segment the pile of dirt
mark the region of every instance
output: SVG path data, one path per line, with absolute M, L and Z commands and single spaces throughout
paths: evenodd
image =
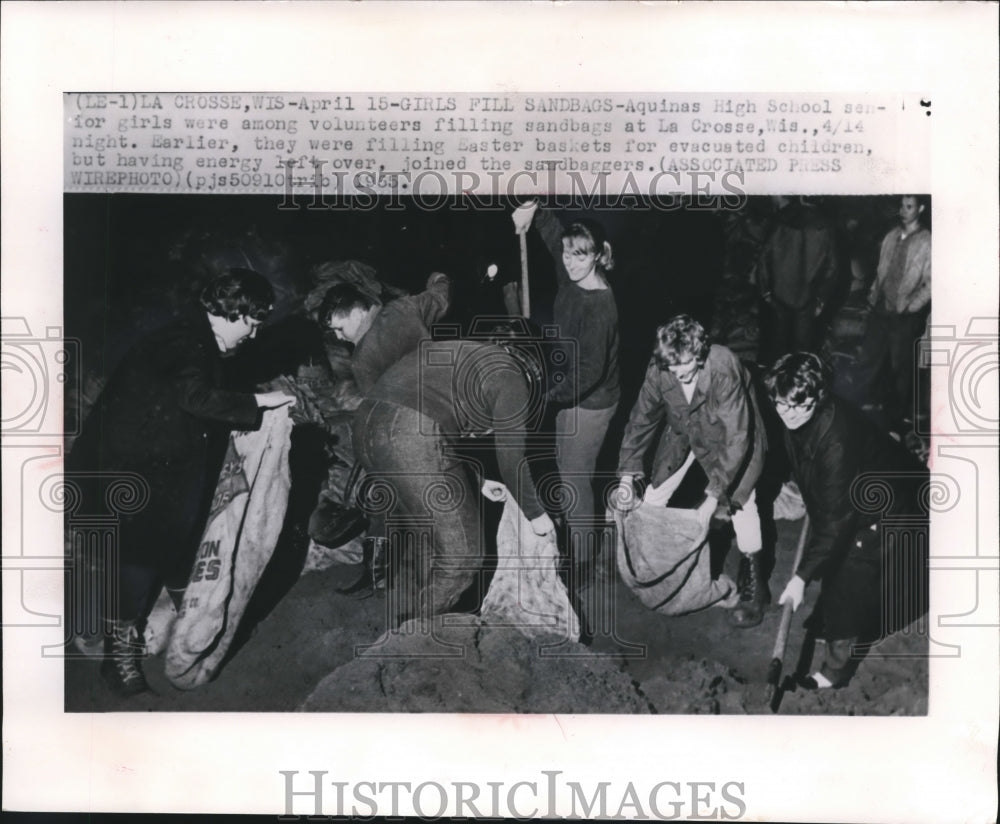
M 649 713 L 655 711 L 613 657 L 595 655 L 581 644 L 553 637 L 550 642 L 527 638 L 514 628 L 489 625 L 475 616 L 452 614 L 436 617 L 429 628 L 412 620 L 385 635 L 353 661 L 338 667 L 322 681 L 298 709 L 308 711 L 375 712 L 577 713 Z
M 905 632 L 887 641 L 888 655 L 873 654 L 865 660 L 847 686 L 842 688 L 813 691 L 796 690 L 787 692 L 782 699 L 779 712 L 788 715 L 814 715 L 919 716 L 926 715 L 928 710 L 928 693 L 926 687 L 928 673 L 926 657 L 920 658 L 917 653 L 907 650 L 914 639 L 907 639 Z
M 755 707 L 748 705 L 753 699 L 746 681 L 739 673 L 715 661 L 688 656 L 672 663 L 665 674 L 643 680 L 641 689 L 657 713 L 670 714 L 744 714 L 755 711 Z

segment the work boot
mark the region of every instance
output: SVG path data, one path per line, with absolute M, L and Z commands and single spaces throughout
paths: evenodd
M 308 524 L 308 534 L 317 543 L 325 547 L 334 548 L 342 547 L 365 531 L 369 524 L 367 516 L 362 511 L 324 498 L 311 515 Z
M 378 591 L 384 591 L 386 587 L 387 556 L 388 540 L 383 537 L 366 537 L 363 541 L 363 548 L 362 571 L 359 577 L 351 584 L 345 587 L 335 588 L 338 593 L 353 596 L 360 599 L 368 598 Z
M 141 668 L 140 659 L 144 649 L 143 641 L 134 621 L 114 621 L 111 626 L 111 633 L 105 637 L 105 652 L 101 670 L 102 676 L 108 685 L 117 693 L 124 696 L 134 695 L 150 689 Z
M 737 585 L 739 593 L 739 602 L 730 613 L 730 624 L 740 628 L 747 628 L 759 625 L 763 618 L 764 607 L 770 600 L 770 595 L 763 573 L 761 561 L 761 552 L 750 554 L 742 554 L 737 579 Z

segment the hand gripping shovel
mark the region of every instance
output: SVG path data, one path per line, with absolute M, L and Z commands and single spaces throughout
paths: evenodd
M 781 693 L 779 687 L 793 609 L 789 601 L 783 605 L 781 617 L 773 651 L 773 656 L 768 669 L 767 682 L 767 700 L 772 712 L 777 712 Z M 793 565 L 793 575 L 797 570 L 802 558 L 809 530 L 809 517 L 805 514 L 800 534 Z

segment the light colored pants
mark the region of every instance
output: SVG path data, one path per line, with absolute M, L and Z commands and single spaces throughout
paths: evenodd
M 595 512 L 595 501 L 593 489 L 593 477 L 598 456 L 611 421 L 617 408 L 617 404 L 606 409 L 595 410 L 578 407 L 558 411 L 555 422 L 556 446 L 556 462 L 562 480 L 569 488 L 573 501 L 567 509 L 567 514 L 575 519 L 592 520 Z
M 755 489 L 739 511 L 733 512 L 732 519 L 738 548 L 743 553 L 748 555 L 761 551 L 762 545 L 760 518 L 756 503 Z

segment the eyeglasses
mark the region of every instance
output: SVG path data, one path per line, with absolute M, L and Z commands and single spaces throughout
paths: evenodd
M 789 411 L 808 411 L 815 406 L 815 400 L 810 400 L 800 404 L 791 403 L 783 399 L 776 399 L 774 403 L 776 409 L 779 410 L 783 409 Z

